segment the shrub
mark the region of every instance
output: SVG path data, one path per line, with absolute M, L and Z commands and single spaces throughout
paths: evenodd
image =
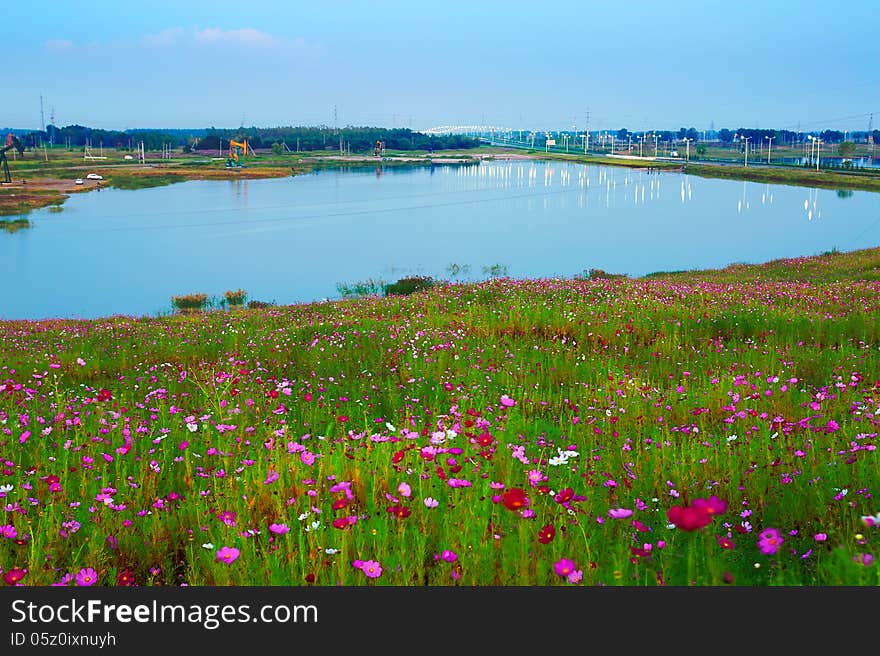
M 172 305 L 176 311 L 184 313 L 191 312 L 196 312 L 204 310 L 207 304 L 208 296 L 203 293 L 196 293 L 176 296 L 172 296 L 171 301 Z
M 628 277 L 624 274 L 614 274 L 606 272 L 603 270 L 594 268 L 589 270 L 588 275 L 589 280 L 606 279 L 622 279 Z
M 343 299 L 361 298 L 373 295 L 379 296 L 386 284 L 381 280 L 375 280 L 371 278 L 366 280 L 357 282 L 352 284 L 340 283 L 337 284 L 337 289 Z
M 243 306 L 247 297 L 247 292 L 241 288 L 237 290 L 227 290 L 224 294 L 225 303 L 230 307 Z
M 508 269 L 507 265 L 497 263 L 490 266 L 483 266 L 482 269 L 483 274 L 494 278 L 499 277 L 506 277 L 508 274 Z
M 247 307 L 249 309 L 265 309 L 276 306 L 274 302 L 267 302 L 256 300 L 252 300 L 248 302 Z
M 397 295 L 402 296 L 425 290 L 434 286 L 435 282 L 430 276 L 412 276 L 400 279 L 397 282 L 384 285 L 384 292 L 386 296 Z

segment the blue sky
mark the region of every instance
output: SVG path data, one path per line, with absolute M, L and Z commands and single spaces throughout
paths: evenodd
M 138 127 L 236 127 L 242 124 L 262 126 L 334 124 L 334 105 L 340 125 L 426 128 L 449 124 L 491 124 L 518 129 L 583 129 L 589 111 L 591 129 L 655 129 L 743 127 L 864 130 L 873 111 L 875 128 L 880 127 L 880 41 L 877 37 L 877 0 L 858 0 L 830 3 L 811 0 L 626 2 L 410 1 L 166 1 L 138 2 L 93 0 L 77 2 L 16 2 L 4 8 L 4 80 L 0 126 L 39 128 L 41 93 L 47 124 L 54 109 L 56 125 L 80 124 L 111 129 Z

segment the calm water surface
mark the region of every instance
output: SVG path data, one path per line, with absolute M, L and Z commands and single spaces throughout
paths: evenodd
M 721 267 L 733 262 L 752 262 L 880 245 L 880 194 L 707 179 L 686 175 L 554 162 L 498 161 L 469 166 L 332 170 L 281 179 L 187 182 L 164 187 L 131 191 L 110 189 L 71 196 L 58 214 L 43 210 L 30 213 L 31 227 L 12 233 L 0 231 L 0 318 L 97 317 L 117 314 L 150 315 L 170 311 L 172 295 L 200 292 L 220 297 L 228 289 L 246 289 L 250 298 L 283 304 L 339 297 L 338 284 L 370 279 L 392 281 L 411 274 L 448 278 L 451 263 L 469 267 L 468 279 L 485 279 L 484 268 L 499 264 L 513 277 L 573 276 L 591 268 L 638 276 L 654 271 Z

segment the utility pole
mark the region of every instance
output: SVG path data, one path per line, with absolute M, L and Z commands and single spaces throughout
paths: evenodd
M 590 124 L 590 113 L 589 108 L 586 113 L 585 130 L 584 153 L 586 154 L 589 148 Z
M 46 126 L 45 125 L 44 111 L 43 98 L 42 94 L 40 94 L 40 103 L 41 125 L 41 131 L 45 131 Z
M 772 144 L 772 140 L 775 138 L 772 136 L 767 137 L 768 141 L 768 148 L 767 163 L 769 166 L 770 162 L 770 156 Z

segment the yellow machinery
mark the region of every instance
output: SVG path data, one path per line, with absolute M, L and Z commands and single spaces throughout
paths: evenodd
M 243 165 L 242 160 L 247 154 L 247 140 L 244 139 L 240 142 L 230 139 L 229 150 L 229 156 L 226 162 L 226 168 L 241 168 Z

